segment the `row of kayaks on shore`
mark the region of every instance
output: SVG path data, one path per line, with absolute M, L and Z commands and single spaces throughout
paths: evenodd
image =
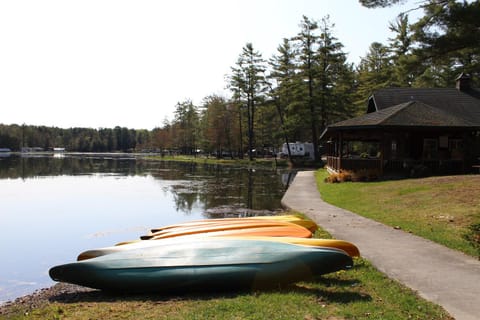
M 263 217 L 199 220 L 152 229 L 147 235 L 141 236 L 139 240 L 123 242 L 113 246 L 84 251 L 78 255 L 77 262 L 52 267 L 49 272 L 51 278 L 56 281 L 66 282 L 103 290 L 137 292 L 169 292 L 176 291 L 233 289 L 256 289 L 272 287 L 312 279 L 321 275 L 353 267 L 352 257 L 359 256 L 359 250 L 354 244 L 341 240 L 312 238 L 312 234 L 318 227 L 313 221 L 293 215 Z

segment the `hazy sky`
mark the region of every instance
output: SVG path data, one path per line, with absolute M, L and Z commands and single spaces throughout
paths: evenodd
M 176 103 L 190 98 L 198 106 L 206 96 L 213 94 L 227 95 L 225 77 L 234 65 L 244 45 L 249 42 L 267 59 L 274 55 L 283 38 L 289 38 L 297 34 L 303 14 L 313 20 L 319 20 L 328 14 L 335 25 L 333 33 L 344 45 L 350 61 L 357 63 L 373 41 L 385 43 L 391 35 L 388 30 L 388 23 L 394 20 L 399 12 L 415 6 L 415 0 L 410 0 L 407 5 L 384 9 L 369 9 L 361 7 L 356 0 L 136 0 L 55 0 L 0 0 L 0 124 L 29 124 L 63 127 L 110 127 L 119 126 L 150 129 L 163 124 L 165 118 L 172 120 Z

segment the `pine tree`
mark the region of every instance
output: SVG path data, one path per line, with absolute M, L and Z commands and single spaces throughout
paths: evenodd
M 458 2 L 453 0 L 437 1 L 430 0 L 424 7 L 425 16 L 412 26 L 414 33 L 414 39 L 418 46 L 414 53 L 418 56 L 420 61 L 428 61 L 450 77 L 457 75 L 461 72 L 471 73 L 476 79 L 480 74 L 480 31 L 480 1 L 465 2 Z M 447 73 L 451 70 L 451 74 Z
M 391 55 L 392 71 L 391 78 L 391 85 L 398 87 L 410 87 L 418 74 L 418 69 L 416 66 L 416 61 L 415 56 L 412 55 L 412 32 L 409 23 L 408 15 L 404 14 L 400 14 L 394 23 L 390 23 L 389 26 L 390 31 L 395 33 L 395 37 L 389 39 L 389 48 Z
M 391 78 L 393 71 L 393 67 L 390 61 L 389 49 L 381 43 L 375 42 L 370 45 L 369 50 L 365 57 L 362 58 L 357 68 L 357 75 L 358 85 L 356 95 L 357 95 L 357 99 L 355 103 L 358 107 L 364 106 L 369 96 L 377 89 L 391 86 Z
M 301 31 L 293 39 L 297 45 L 299 65 L 299 70 L 298 74 L 304 83 L 302 95 L 305 97 L 302 102 L 304 106 L 309 113 L 308 122 L 310 127 L 311 137 L 314 148 L 314 157 L 315 161 L 319 161 L 318 144 L 318 126 L 317 122 L 318 118 L 318 105 L 319 101 L 315 99 L 314 92 L 318 78 L 318 43 L 319 37 L 317 33 L 318 27 L 318 23 L 309 19 L 309 18 L 303 15 L 303 20 L 300 24 Z
M 277 49 L 278 55 L 272 57 L 269 62 L 271 69 L 270 74 L 268 78 L 271 84 L 269 95 L 277 111 L 283 140 L 288 145 L 289 141 L 297 140 L 301 140 L 301 132 L 303 128 L 304 119 L 308 116 L 300 114 L 305 112 L 305 108 L 299 108 L 300 104 L 296 101 L 301 100 L 298 93 L 301 92 L 301 87 L 302 83 L 296 72 L 296 54 L 292 47 L 290 40 L 285 38 L 282 43 Z M 288 155 L 290 159 L 290 148 L 288 148 Z
M 353 115 L 354 111 L 353 103 L 354 77 L 353 65 L 347 63 L 346 55 L 343 51 L 343 45 L 333 34 L 334 24 L 330 23 L 329 15 L 321 19 L 320 29 L 319 46 L 317 57 L 318 61 L 318 76 L 317 87 L 315 91 L 315 95 L 320 103 L 319 108 L 319 114 L 320 130 L 323 131 L 328 124 L 349 118 Z
M 233 73 L 229 82 L 229 86 L 234 95 L 234 100 L 239 101 L 239 106 L 243 106 L 246 110 L 247 124 L 248 152 L 250 160 L 253 160 L 253 151 L 255 143 L 254 137 L 255 127 L 255 115 L 257 106 L 263 101 L 266 88 L 265 85 L 265 62 L 259 52 L 254 49 L 252 43 L 247 43 L 243 49 L 236 63 L 236 67 L 231 68 Z

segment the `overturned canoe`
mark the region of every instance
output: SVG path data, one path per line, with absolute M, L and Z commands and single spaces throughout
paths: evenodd
M 267 230 L 272 230 L 272 233 L 282 229 L 291 230 L 289 235 L 292 236 L 311 237 L 312 235 L 311 231 L 299 225 L 290 222 L 272 221 L 255 221 L 257 222 L 231 223 L 210 224 L 203 226 L 185 227 L 181 227 L 159 231 L 153 234 L 150 239 L 155 240 L 181 236 L 200 234 L 211 234 L 215 233 L 218 235 L 228 234 L 230 232 L 235 232 L 239 234 L 245 234 L 256 235 L 260 232 L 267 236 L 269 235 Z
M 305 238 L 310 238 L 312 235 L 309 230 L 297 225 L 283 225 L 285 226 L 262 227 L 226 230 L 173 236 L 171 235 L 155 237 L 154 240 L 149 241 L 139 240 L 121 243 L 114 246 L 84 251 L 77 258 L 78 261 L 85 260 L 112 253 L 122 251 L 155 246 L 160 244 L 156 242 L 161 242 L 168 245 L 172 242 L 184 242 L 191 243 L 197 241 L 198 238 L 211 237 L 238 237 L 243 236 L 278 237 Z M 215 241 L 222 241 L 220 238 Z
M 163 227 L 151 229 L 150 233 L 141 237 L 144 240 L 150 239 L 156 234 L 168 232 L 174 232 L 188 229 L 192 230 L 196 228 L 201 229 L 212 227 L 229 226 L 230 229 L 235 228 L 240 228 L 251 225 L 260 225 L 290 223 L 299 225 L 308 229 L 312 232 L 314 232 L 318 229 L 318 225 L 314 222 L 310 220 L 301 218 L 301 217 L 294 215 L 280 215 L 276 216 L 262 216 L 243 218 L 225 218 L 213 219 L 195 220 L 187 222 L 165 226 Z
M 346 241 L 335 239 L 303 238 L 299 237 L 283 236 L 271 237 L 273 236 L 260 236 L 224 235 L 219 237 L 218 241 L 222 241 L 222 238 L 232 239 L 266 241 L 281 242 L 300 245 L 320 247 L 326 247 L 338 249 L 345 251 L 350 257 L 359 257 L 360 255 L 359 249 L 352 243 Z M 88 250 L 83 252 L 77 257 L 77 261 L 80 261 L 94 258 L 108 254 L 123 251 L 132 250 L 149 247 L 157 246 L 160 241 L 167 245 L 175 241 L 180 242 L 191 242 L 197 241 L 198 238 L 206 236 L 186 236 L 184 237 L 171 238 L 157 241 L 138 241 L 123 245 L 119 245 L 94 249 Z
M 322 275 L 351 267 L 353 263 L 351 257 L 343 251 L 331 248 L 323 248 L 268 241 L 231 239 L 221 239 L 206 238 L 191 242 L 177 242 L 132 250 L 117 252 L 88 260 L 52 267 L 49 272 L 51 278 L 56 281 L 66 282 L 102 290 L 136 292 L 170 292 L 174 290 L 259 289 L 310 279 Z

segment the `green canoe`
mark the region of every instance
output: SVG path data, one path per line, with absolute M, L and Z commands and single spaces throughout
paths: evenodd
M 135 292 L 161 292 L 197 290 L 240 289 L 255 289 L 266 288 L 314 278 L 318 276 L 351 267 L 353 263 L 351 257 L 343 251 L 338 249 L 313 247 L 277 242 L 253 240 L 205 238 L 190 242 L 172 242 L 168 245 L 162 245 L 119 252 L 83 261 L 52 267 L 49 272 L 51 278 L 56 281 L 66 282 L 103 290 Z

